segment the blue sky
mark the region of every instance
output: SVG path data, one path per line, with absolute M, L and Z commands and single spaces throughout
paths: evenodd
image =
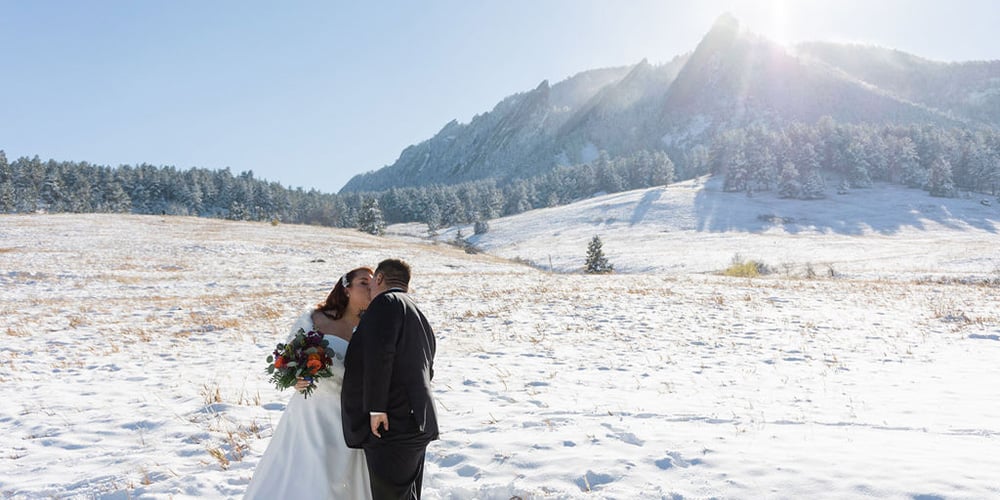
M 655 65 L 692 50 L 720 13 L 730 12 L 750 29 L 783 42 L 821 40 L 873 43 L 944 61 L 1000 59 L 1000 45 L 995 24 L 1000 17 L 1000 2 L 989 0 L 706 0 L 696 1 L 496 0 L 443 0 L 382 2 L 304 1 L 0 0 L 0 72 L 0 146 L 10 159 L 26 155 L 110 165 L 143 163 L 255 172 L 255 176 L 294 186 L 337 192 L 352 175 L 390 165 L 405 147 L 429 138 L 452 118 L 464 123 L 510 94 L 532 89 L 545 78 L 554 83 L 587 69 L 633 64 L 645 58 Z

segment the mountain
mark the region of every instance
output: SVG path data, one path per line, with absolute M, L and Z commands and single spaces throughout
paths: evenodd
M 742 30 L 737 21 L 724 15 L 703 39 L 670 88 L 660 124 L 663 144 L 673 155 L 694 145 L 707 143 L 718 132 L 751 124 L 764 124 L 776 127 L 795 121 L 813 123 L 823 116 L 830 116 L 841 123 L 930 123 L 955 126 L 960 122 L 933 108 L 901 99 L 895 95 L 805 58 L 798 57 L 791 51 L 763 37 Z
M 979 61 L 960 63 L 949 63 L 932 61 L 899 51 L 880 47 L 813 42 L 799 45 L 796 49 L 800 55 L 812 58 L 859 80 L 892 93 L 902 99 L 934 107 L 956 117 L 962 117 L 993 127 L 1000 127 L 1000 61 Z
M 391 187 L 414 186 L 430 184 L 449 184 L 498 176 L 513 176 L 530 174 L 534 164 L 550 162 L 548 141 L 573 115 L 601 90 L 619 80 L 629 73 L 631 67 L 618 67 L 583 72 L 553 86 L 544 80 L 533 90 L 507 97 L 489 112 L 475 116 L 468 125 L 452 120 L 431 139 L 405 149 L 395 163 L 378 171 L 354 176 L 341 192 L 380 190 Z
M 560 165 L 573 165 L 592 161 L 602 149 L 612 157 L 644 150 L 665 150 L 683 172 L 685 159 L 696 145 L 708 146 L 719 132 L 754 124 L 780 128 L 794 122 L 814 123 L 824 115 L 842 123 L 903 124 L 1000 127 L 1000 62 L 936 63 L 894 50 L 813 42 L 790 49 L 743 29 L 735 18 L 726 15 L 719 18 L 692 53 L 674 57 L 669 63 L 654 65 L 645 60 L 631 66 L 587 71 L 551 86 L 545 80 L 533 90 L 507 97 L 489 112 L 474 117 L 467 125 L 452 121 L 431 139 L 405 149 L 391 166 L 353 177 L 340 192 L 377 191 L 398 187 L 450 184 L 492 178 L 502 182 L 540 174 Z

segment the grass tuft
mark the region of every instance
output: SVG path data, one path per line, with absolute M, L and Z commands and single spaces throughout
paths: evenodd
M 738 252 L 732 259 L 730 266 L 721 272 L 720 274 L 724 276 L 733 277 L 753 278 L 765 275 L 770 274 L 774 271 L 770 267 L 762 262 L 754 260 L 746 260 Z

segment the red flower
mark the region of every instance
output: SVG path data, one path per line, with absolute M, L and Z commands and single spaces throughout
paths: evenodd
M 278 356 L 274 361 L 274 365 L 276 369 L 284 369 L 287 364 L 287 363 L 286 359 L 282 356 Z
M 311 375 L 315 375 L 322 367 L 322 362 L 319 354 L 313 353 L 315 354 L 309 354 L 307 360 L 306 365 L 309 370 Z

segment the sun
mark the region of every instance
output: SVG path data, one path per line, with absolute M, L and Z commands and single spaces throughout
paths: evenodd
M 762 33 L 776 43 L 787 46 L 790 42 L 789 9 L 786 0 L 772 0 L 764 2 L 767 6 L 769 25 L 761 26 Z

